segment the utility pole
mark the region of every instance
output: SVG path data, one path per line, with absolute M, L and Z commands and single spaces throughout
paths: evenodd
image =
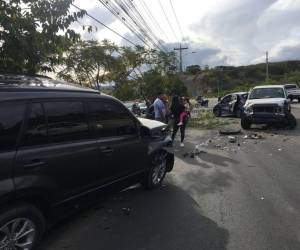
M 182 51 L 188 49 L 188 47 L 182 47 L 180 43 L 180 47 L 178 48 L 174 48 L 174 50 L 179 50 L 180 56 L 180 66 L 179 69 L 180 67 L 180 72 L 184 71 L 183 70 L 182 63 Z
M 269 66 L 268 55 L 268 51 L 266 51 L 266 81 L 270 80 L 269 79 Z

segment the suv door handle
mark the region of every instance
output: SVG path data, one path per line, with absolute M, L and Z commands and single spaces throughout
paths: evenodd
M 105 154 L 110 154 L 114 152 L 114 149 L 111 147 L 100 147 L 100 151 Z
M 45 165 L 46 163 L 42 161 L 38 160 L 33 160 L 29 163 L 24 165 L 24 168 L 27 169 L 32 169 L 41 167 Z

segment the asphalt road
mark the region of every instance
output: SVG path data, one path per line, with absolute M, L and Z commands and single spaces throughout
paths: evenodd
M 293 112 L 297 118 L 299 126 L 293 131 L 259 127 L 250 131 L 262 135 L 263 139 L 245 139 L 243 135 L 238 135 L 236 143 L 229 143 L 227 136 L 219 136 L 216 131 L 188 131 L 185 149 L 181 149 L 175 145 L 174 150 L 177 157 L 174 171 L 168 175 L 163 186 L 159 189 L 151 192 L 137 186 L 114 195 L 106 199 L 93 208 L 78 214 L 59 224 L 50 231 L 43 242 L 41 249 L 48 250 L 68 249 L 72 250 L 85 249 L 124 250 L 204 250 L 209 249 L 256 250 L 300 250 L 300 104 L 293 104 Z M 196 144 L 205 143 L 200 147 L 204 151 L 192 159 L 189 154 L 184 158 L 185 153 L 190 153 Z

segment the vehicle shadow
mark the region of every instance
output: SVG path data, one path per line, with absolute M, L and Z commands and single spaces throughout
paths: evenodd
M 126 190 L 117 194 L 113 197 L 93 208 L 80 214 L 80 217 L 76 216 L 58 225 L 48 233 L 40 249 L 47 250 L 67 249 L 74 250 L 84 249 L 127 250 L 135 250 L 139 249 L 150 250 L 180 250 L 185 249 L 194 250 L 219 250 L 226 249 L 229 238 L 229 232 L 225 229 L 220 227 L 213 221 L 203 215 L 199 206 L 185 191 L 169 183 L 154 191 L 146 191 L 140 187 Z
M 171 180 L 179 186 L 180 185 L 183 189 L 188 191 L 190 193 L 194 194 L 198 197 L 201 197 L 203 195 L 215 193 L 224 191 L 225 188 L 229 188 L 235 180 L 231 173 L 229 171 L 225 171 L 220 169 L 216 169 L 213 171 L 208 173 L 202 170 L 187 172 L 182 176 L 170 175 Z
M 198 154 L 196 155 L 193 154 L 196 145 L 192 143 L 186 142 L 184 148 L 179 148 L 181 147 L 175 146 L 168 150 L 173 153 L 177 157 L 183 161 L 189 164 L 199 166 L 205 168 L 211 168 L 212 165 L 217 166 L 224 167 L 228 167 L 233 164 L 238 164 L 239 162 L 233 159 L 219 154 L 215 154 L 210 152 L 207 152 L 205 148 Z

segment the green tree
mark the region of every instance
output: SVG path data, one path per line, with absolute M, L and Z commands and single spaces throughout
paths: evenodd
M 101 43 L 94 41 L 80 41 L 72 46 L 65 52 L 61 63 L 58 67 L 59 70 L 58 77 L 81 85 L 85 85 L 93 88 L 96 87 L 99 89 L 100 83 L 107 81 L 111 81 L 112 73 L 117 66 L 117 58 L 114 54 L 118 51 L 118 47 L 112 43 L 107 40 L 103 40 Z
M 6 1 L 0 1 L 0 71 L 19 73 L 26 73 L 33 74 L 40 71 L 53 71 L 55 65 L 60 64 L 60 59 L 63 53 L 70 45 L 74 41 L 79 39 L 79 35 L 70 29 L 70 25 L 79 18 L 84 17 L 85 11 L 70 13 L 70 5 L 74 0 L 37 0 L 33 1 L 25 0 L 8 0 Z

